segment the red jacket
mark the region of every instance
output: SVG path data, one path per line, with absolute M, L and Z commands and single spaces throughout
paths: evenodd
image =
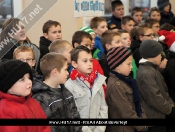
M 6 119 L 15 118 L 19 119 L 20 118 L 24 119 L 31 118 L 40 118 L 46 119 L 46 116 L 44 112 L 39 104 L 35 99 L 31 98 L 31 96 L 30 94 L 28 98 L 22 97 L 20 97 L 13 95 L 1 92 L 0 93 L 0 118 Z M 0 126 L 0 131 L 3 132 L 51 132 L 50 127 L 51 126 Z

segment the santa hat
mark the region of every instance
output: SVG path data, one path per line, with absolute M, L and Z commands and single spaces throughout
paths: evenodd
M 164 42 L 168 47 L 169 50 L 173 52 L 175 52 L 175 32 L 168 31 L 164 30 L 160 30 L 159 32 L 158 30 L 158 33 L 160 37 L 159 36 L 159 41 L 164 41 Z

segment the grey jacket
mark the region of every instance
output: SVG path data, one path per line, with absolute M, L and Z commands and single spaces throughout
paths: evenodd
M 69 91 L 73 94 L 81 118 L 92 118 L 97 119 L 108 118 L 108 109 L 104 96 L 104 91 L 102 86 L 105 82 L 106 77 L 100 74 L 98 74 L 98 75 L 91 90 L 78 78 L 75 79 L 77 80 L 72 80 L 69 78 L 66 83 L 65 85 Z M 85 126 L 82 128 L 83 132 L 104 132 L 106 128 L 106 126 Z
M 172 107 L 174 107 L 174 103 L 170 97 L 169 97 L 167 85 L 166 85 L 164 80 L 162 76 L 158 70 L 158 66 L 144 59 L 143 58 L 140 62 L 140 65 L 137 74 L 137 78 L 138 88 L 141 98 L 141 104 L 146 114 L 147 118 L 160 118 L 164 119 L 166 115 L 170 114 L 172 110 Z

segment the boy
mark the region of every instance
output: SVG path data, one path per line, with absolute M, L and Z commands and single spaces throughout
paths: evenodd
M 157 5 L 161 13 L 160 25 L 164 24 L 165 23 L 169 23 L 171 19 L 171 17 L 172 19 L 174 15 L 171 11 L 171 5 L 169 1 L 170 0 L 157 0 Z
M 99 62 L 104 72 L 104 75 L 107 77 L 106 82 L 108 81 L 109 74 L 110 70 L 108 65 L 107 62 L 107 56 L 106 56 L 108 51 L 110 48 L 122 46 L 120 34 L 118 32 L 114 32 L 110 30 L 108 32 L 107 30 L 104 34 L 103 32 L 102 39 L 102 44 L 105 50 L 103 54 L 101 56 L 99 60 Z
M 146 116 L 142 109 L 141 110 L 140 100 L 135 79 L 130 78 L 128 77 L 131 71 L 132 67 L 132 55 L 130 51 L 123 47 L 119 47 L 115 48 L 112 48 L 108 51 L 107 56 L 107 61 L 111 71 L 107 86 L 108 86 L 107 93 L 107 99 L 106 99 L 109 109 L 109 119 L 113 119 L 111 118 L 118 119 L 116 118 L 121 119 L 127 118 L 128 120 L 129 118 L 136 119 L 146 118 Z M 134 132 L 135 130 L 140 131 L 146 131 L 148 128 L 144 126 L 108 126 L 107 129 L 108 132 Z
M 121 36 L 121 40 L 122 46 L 130 50 L 131 40 L 130 34 L 126 31 L 124 30 L 120 30 L 119 32 Z M 132 60 L 132 76 L 135 80 L 136 79 L 137 69 L 137 68 L 134 58 Z
M 93 71 L 92 57 L 91 52 L 87 47 L 83 46 L 78 46 L 71 51 L 71 56 L 72 66 L 76 69 L 73 69 L 68 80 L 65 85 L 72 93 L 75 99 L 80 115 L 81 118 L 86 118 L 84 119 L 92 118 L 99 119 L 108 118 L 108 109 L 105 101 L 103 88 L 102 86 L 105 82 L 106 77 L 98 73 Z M 105 130 L 106 126 L 83 126 L 81 131 L 88 132 L 93 132 L 91 131 L 105 132 Z
M 161 18 L 160 11 L 157 7 L 156 7 L 152 7 L 148 13 L 148 17 L 154 19 L 156 19 L 159 23 Z
M 109 19 L 108 23 L 108 27 L 110 30 L 121 29 L 121 19 L 123 18 L 124 14 L 124 7 L 122 1 L 118 0 L 115 0 L 111 2 L 112 13 L 112 17 Z
M 132 10 L 131 15 L 133 18 L 136 24 L 134 25 L 136 26 L 140 23 L 141 23 L 143 16 L 143 12 L 141 8 L 139 7 L 134 7 Z
M 122 29 L 127 31 L 129 34 L 130 32 L 133 28 L 135 24 L 135 23 L 134 19 L 130 16 L 124 16 L 122 19 L 121 23 L 121 27 Z
M 79 119 L 80 117 L 73 97 L 69 90 L 68 91 L 66 87 L 65 89 L 64 83 L 66 82 L 68 76 L 67 67 L 67 59 L 63 56 L 57 53 L 51 53 L 45 54 L 41 60 L 40 65 L 41 70 L 45 79 L 43 82 L 39 80 L 34 80 L 32 90 L 33 94 L 33 98 L 37 100 L 39 102 L 46 114 L 48 119 Z M 51 128 L 53 132 L 66 131 L 66 132 L 71 131 L 75 131 L 80 132 L 82 127 L 78 126 L 51 126 Z
M 139 61 L 141 58 L 139 51 L 139 49 L 141 42 L 145 40 L 152 39 L 154 38 L 154 33 L 152 28 L 148 27 L 148 24 L 147 26 L 144 22 L 143 24 L 139 24 L 139 26 L 134 28 L 132 29 L 135 30 L 135 33 L 132 33 L 130 34 L 134 36 L 133 37 L 131 43 L 131 47 L 130 47 L 133 54 L 133 59 L 134 57 L 136 65 L 138 68 L 139 64 Z M 134 29 L 136 28 L 136 30 Z M 132 30 L 130 31 L 132 32 Z
M 108 30 L 107 25 L 107 23 L 105 19 L 100 17 L 95 17 L 91 19 L 90 24 L 91 29 L 93 29 L 93 31 L 94 31 L 96 35 L 95 39 L 95 43 L 94 47 L 99 49 L 101 51 L 98 53 L 98 57 L 99 59 L 101 55 L 104 51 L 103 47 L 101 43 L 101 37 L 104 32 Z
M 49 49 L 48 49 L 50 45 L 53 41 L 58 39 L 58 40 L 62 39 L 61 26 L 61 24 L 59 22 L 51 20 L 48 20 L 48 21 L 44 23 L 43 27 L 42 31 L 43 29 L 43 36 L 40 37 L 39 47 L 40 49 L 41 54 L 40 58 L 42 58 L 45 54 L 49 53 Z
M 23 62 L 19 60 L 6 60 L 8 61 L 1 62 L 0 65 L 0 114 L 0 118 L 3 119 L 34 119 L 38 118 L 43 119 L 41 118 L 46 119 L 46 116 L 44 112 L 39 104 L 36 100 L 31 98 L 32 78 L 32 72 L 30 66 L 25 62 Z M 50 127 L 48 126 L 24 126 L 20 125 L 22 126 L 0 126 L 0 128 L 1 132 L 26 132 L 30 131 L 35 132 L 50 132 Z
M 147 40 L 143 41 L 139 49 L 140 54 L 142 58 L 140 61 L 140 65 L 138 69 L 137 76 L 137 80 L 138 88 L 141 98 L 141 104 L 147 116 L 147 118 L 158 119 L 165 119 L 166 115 L 170 116 L 174 118 L 175 118 L 175 108 L 174 103 L 167 93 L 168 89 L 162 76 L 158 69 L 159 64 L 160 66 L 161 60 L 161 53 L 163 49 L 160 43 L 154 40 Z M 149 129 L 149 132 L 156 132 L 161 131 L 165 128 L 162 126 L 158 126 L 154 127 L 154 126 Z

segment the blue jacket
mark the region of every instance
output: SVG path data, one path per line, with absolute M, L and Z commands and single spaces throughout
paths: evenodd
M 101 42 L 101 38 L 98 36 L 96 36 L 95 39 L 95 43 L 94 47 L 99 49 L 101 51 L 97 54 L 98 58 L 100 58 L 101 55 L 104 51 L 104 49 Z

